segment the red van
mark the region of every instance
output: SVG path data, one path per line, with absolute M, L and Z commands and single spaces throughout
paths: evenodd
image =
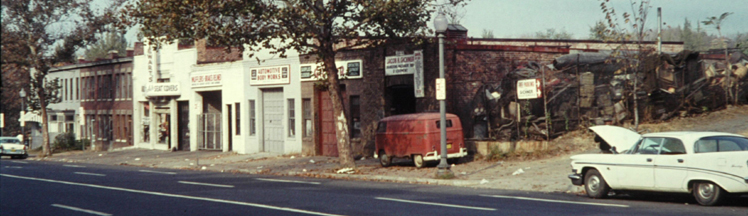
M 379 158 L 382 166 L 386 167 L 391 165 L 392 158 L 397 157 L 412 158 L 416 167 L 420 168 L 424 166 L 425 162 L 440 160 L 440 113 L 417 113 L 415 114 L 396 115 L 384 118 L 379 121 L 375 140 L 376 148 L 374 157 Z M 467 150 L 464 144 L 464 139 L 460 120 L 455 114 L 446 114 L 447 146 L 448 159 L 453 160 L 463 157 L 467 155 Z

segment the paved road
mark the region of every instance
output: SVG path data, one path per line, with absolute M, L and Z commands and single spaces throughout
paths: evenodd
M 649 198 L 645 200 L 624 198 L 597 200 L 570 194 L 550 193 L 538 193 L 439 186 L 286 177 L 130 167 L 32 161 L 28 160 L 11 160 L 3 158 L 0 162 L 0 215 L 245 215 L 748 215 L 748 198 L 733 199 L 727 206 L 713 207 L 703 207 L 695 204 L 686 197 L 670 198 L 671 196 Z

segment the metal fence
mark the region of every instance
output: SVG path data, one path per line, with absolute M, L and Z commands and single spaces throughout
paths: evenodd
M 198 149 L 203 150 L 222 150 L 221 115 L 220 113 L 205 113 L 203 114 L 198 114 Z

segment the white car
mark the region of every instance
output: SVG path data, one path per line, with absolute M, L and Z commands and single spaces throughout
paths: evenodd
M 21 158 L 19 159 L 24 159 L 28 157 L 27 146 L 23 145 L 18 138 L 14 137 L 0 137 L 0 156 L 11 156 L 12 159 Z
M 605 198 L 610 191 L 642 191 L 692 193 L 698 203 L 702 205 L 716 205 L 729 194 L 748 194 L 748 138 L 737 134 L 714 132 L 670 132 L 650 133 L 642 135 L 622 127 L 612 126 L 594 126 L 589 128 L 597 134 L 596 141 L 600 141 L 600 146 L 604 153 L 575 155 L 571 157 L 572 174 L 568 176 L 574 185 L 584 185 L 588 196 L 594 198 Z

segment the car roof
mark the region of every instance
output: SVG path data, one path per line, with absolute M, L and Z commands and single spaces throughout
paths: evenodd
M 702 131 L 675 131 L 671 132 L 664 132 L 648 133 L 641 136 L 646 137 L 667 137 L 684 139 L 695 140 L 705 137 L 720 136 L 724 136 L 745 137 L 740 135 L 731 133 L 720 132 Z

